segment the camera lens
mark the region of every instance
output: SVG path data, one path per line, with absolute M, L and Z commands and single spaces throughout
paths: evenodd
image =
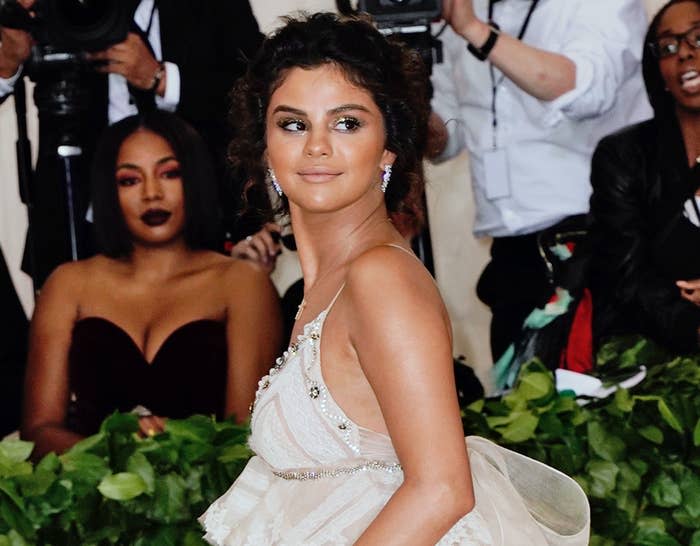
M 66 0 L 57 3 L 57 14 L 72 26 L 80 28 L 90 27 L 100 23 L 106 15 L 112 12 L 111 2 L 95 0 Z

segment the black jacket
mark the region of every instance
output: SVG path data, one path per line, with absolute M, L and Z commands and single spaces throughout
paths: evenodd
M 680 129 L 674 115 L 653 119 L 634 125 L 601 140 L 593 156 L 591 180 L 593 188 L 591 211 L 593 219 L 592 235 L 595 250 L 592 264 L 591 283 L 594 299 L 594 330 L 598 339 L 610 334 L 637 332 L 648 336 L 676 351 L 682 352 L 698 350 L 698 329 L 700 325 L 700 308 L 681 298 L 675 280 L 700 277 L 700 262 L 695 237 L 687 230 L 689 237 L 678 235 L 677 225 L 688 222 L 681 215 L 684 201 L 694 194 L 700 180 L 699 168 L 689 169 Z

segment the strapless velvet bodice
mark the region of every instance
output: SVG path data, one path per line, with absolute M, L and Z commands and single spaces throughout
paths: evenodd
M 150 364 L 130 336 L 121 328 L 107 319 L 96 317 L 89 317 L 77 321 L 73 329 L 69 355 L 71 403 L 68 419 L 69 428 L 82 434 L 94 434 L 102 420 L 114 411 L 128 412 L 138 405 L 148 408 L 153 414 L 174 418 L 182 418 L 197 413 L 223 417 L 227 370 L 227 354 L 226 327 L 224 322 L 205 319 L 192 321 L 180 326 L 167 337 Z

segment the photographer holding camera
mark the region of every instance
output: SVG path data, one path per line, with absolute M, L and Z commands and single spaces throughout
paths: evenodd
M 111 4 L 114 10 L 128 10 L 130 26 L 124 40 L 95 51 L 89 46 L 79 55 L 81 66 L 69 66 L 78 76 L 66 87 L 54 85 L 63 75 L 62 68 L 38 66 L 29 75 L 38 82 L 35 99 L 39 105 L 40 119 L 39 158 L 30 193 L 33 207 L 32 232 L 35 261 L 33 275 L 37 289 L 56 265 L 72 258 L 66 247 L 66 233 L 72 229 L 58 203 L 64 202 L 65 189 L 56 180 L 56 150 L 70 131 L 71 143 L 79 145 L 80 164 L 73 173 L 77 224 L 82 224 L 88 201 L 88 184 L 86 167 L 90 162 L 94 143 L 104 127 L 142 110 L 154 107 L 177 113 L 194 127 L 206 141 L 217 161 L 222 207 L 233 211 L 239 191 L 225 163 L 225 151 L 229 136 L 226 121 L 229 106 L 227 96 L 235 79 L 245 71 L 247 59 L 254 55 L 263 39 L 248 0 L 231 2 L 183 0 L 130 0 Z M 17 79 L 23 75 L 23 66 L 29 60 L 34 40 L 28 31 L 1 27 L 0 64 L 0 100 L 12 92 Z M 50 104 L 47 113 L 39 103 L 42 99 L 56 100 L 65 89 L 81 98 L 72 102 L 68 116 Z M 47 11 L 64 9 L 50 0 L 16 0 L 26 10 Z M 73 11 L 107 9 L 97 4 L 82 4 Z M 224 228 L 232 232 L 232 214 Z M 90 248 L 79 253 L 82 258 L 91 253 Z M 77 225 L 78 231 L 88 233 L 84 225 Z
M 556 230 L 564 224 L 573 229 L 584 229 L 591 190 L 589 180 L 591 155 L 599 138 L 625 125 L 648 117 L 652 114 L 644 93 L 640 64 L 646 17 L 642 0 L 444 0 L 442 17 L 449 26 L 443 35 L 444 63 L 435 65 L 432 78 L 434 93 L 428 150 L 433 161 L 447 160 L 466 148 L 470 153 L 471 177 L 476 205 L 475 236 L 492 236 L 491 259 L 478 281 L 477 294 L 492 309 L 491 346 L 494 359 L 498 359 L 520 332 L 524 320 L 532 310 L 545 304 L 553 291 L 538 240 L 544 230 Z

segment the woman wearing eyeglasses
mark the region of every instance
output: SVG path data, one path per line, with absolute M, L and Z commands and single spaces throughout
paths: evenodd
M 591 210 L 594 220 L 593 231 L 596 251 L 593 262 L 592 279 L 595 306 L 594 327 L 599 340 L 609 335 L 632 332 L 644 334 L 676 352 L 698 351 L 700 321 L 700 178 L 700 0 L 672 0 L 663 6 L 650 24 L 643 57 L 643 72 L 649 98 L 654 110 L 654 118 L 625 129 L 602 140 L 593 156 Z

